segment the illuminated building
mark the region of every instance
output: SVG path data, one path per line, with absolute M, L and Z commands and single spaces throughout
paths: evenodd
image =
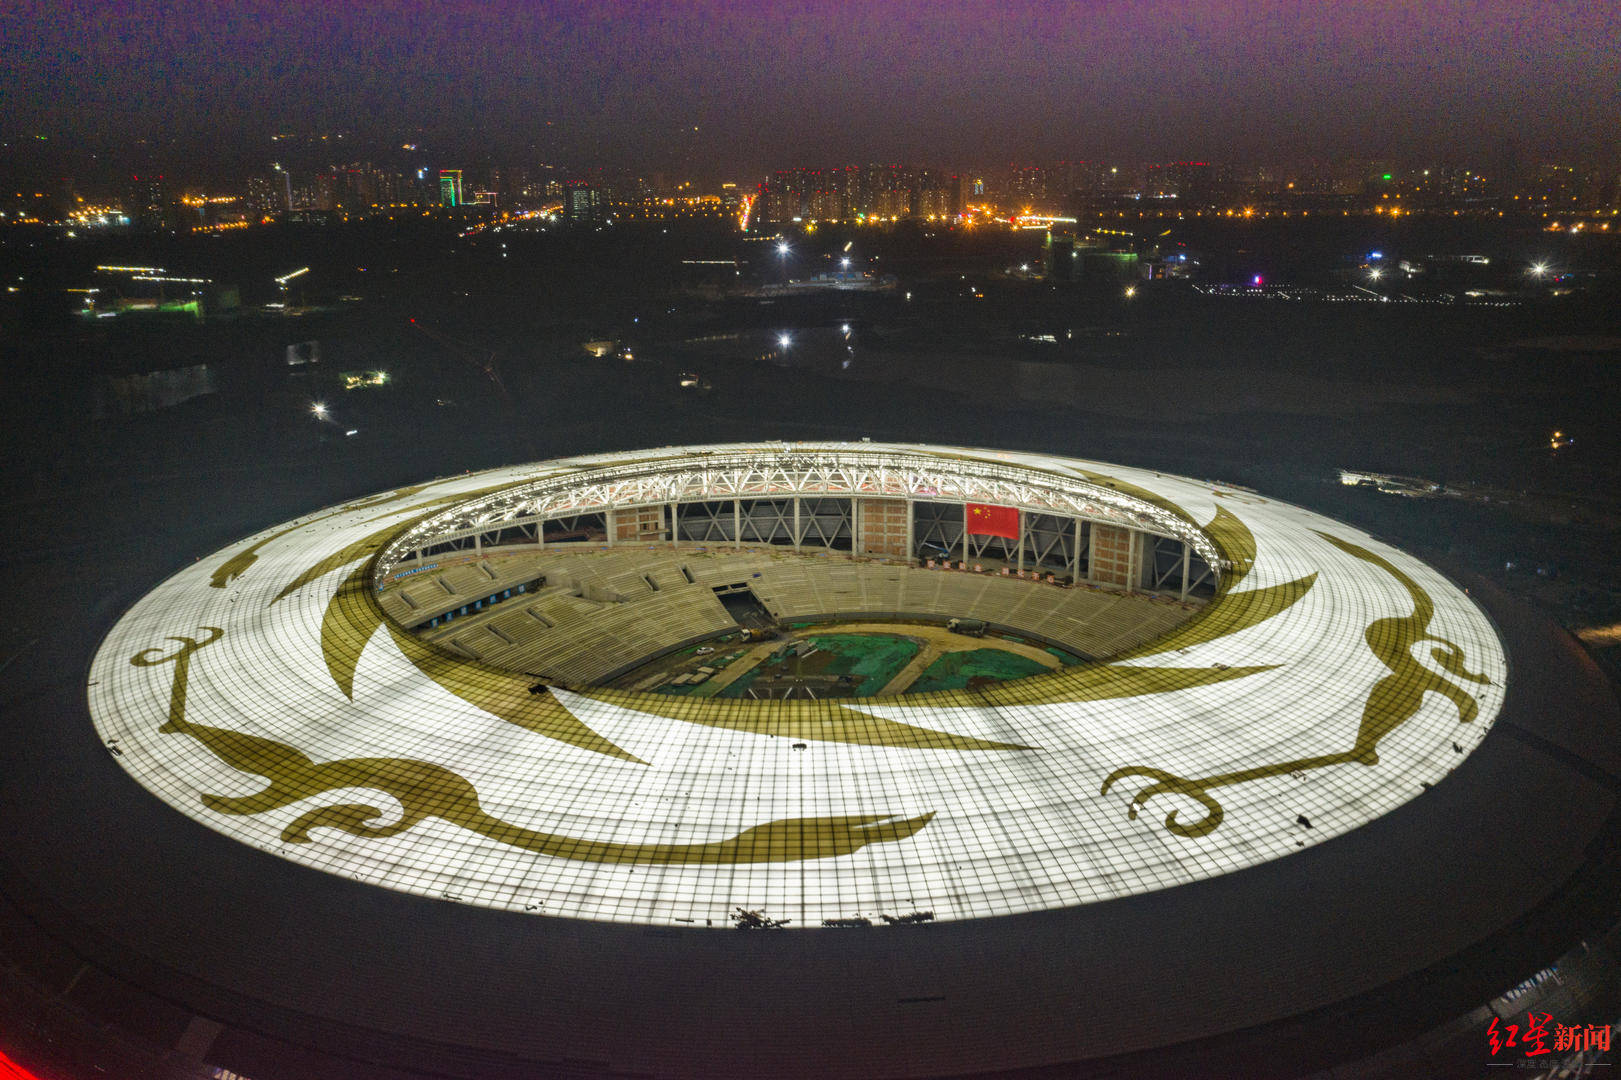
M 442 206 L 455 207 L 462 204 L 462 169 L 441 169 L 439 175 L 439 201 Z
M 906 217 L 910 215 L 911 207 L 910 193 L 900 188 L 891 188 L 872 192 L 868 206 L 868 216 L 885 219 Z
M 245 204 L 251 215 L 264 216 L 286 211 L 289 207 L 287 180 L 287 174 L 278 170 L 273 176 L 256 176 L 249 178 L 246 185 Z
M 1027 206 L 1037 210 L 1049 209 L 1047 202 L 1048 194 L 1046 170 L 1037 166 L 1027 166 L 1013 168 L 1007 183 L 1007 197 L 1011 206 L 1022 209 Z
M 602 189 L 592 184 L 580 183 L 572 183 L 567 186 L 565 196 L 565 215 L 570 221 L 585 222 L 599 220 L 604 212 L 604 201 Z
M 955 212 L 953 199 L 949 189 L 941 187 L 928 187 L 918 193 L 916 216 L 935 219 L 952 217 Z
M 839 192 L 830 190 L 817 190 L 810 195 L 807 206 L 808 216 L 814 220 L 826 220 L 839 219 L 845 215 L 844 201 Z
M 1294 854 L 1299 831 L 1268 808 L 1297 782 L 1309 785 L 1316 844 L 1394 810 L 1452 769 L 1491 730 L 1507 673 L 1496 631 L 1465 594 L 1422 564 L 1346 527 L 1284 504 L 1225 504 L 1207 484 L 1087 462 L 868 442 L 688 448 L 525 466 L 447 485 L 465 494 L 434 510 L 443 490 L 323 513 L 323 528 L 284 527 L 274 548 L 259 542 L 234 594 L 216 588 L 217 566 L 238 567 L 237 548 L 195 565 L 147 597 L 108 638 L 92 671 L 91 707 L 101 735 L 122 747 L 119 764 L 178 810 L 231 837 L 331 873 L 432 896 L 465 891 L 472 903 L 518 913 L 539 901 L 550 917 L 639 923 L 722 922 L 740 905 L 810 924 L 877 911 L 927 910 L 939 922 L 1090 904 L 1217 876 Z M 1001 687 L 994 738 L 973 695 L 891 689 L 850 711 L 835 682 L 813 677 L 821 693 L 766 701 L 738 693 L 703 699 L 623 690 L 667 644 L 738 629 L 718 595 L 733 580 L 780 622 L 828 616 L 824 589 L 855 587 L 864 598 L 844 621 L 873 621 L 859 605 L 941 621 L 961 611 L 1021 630 L 1032 621 L 1052 627 L 1042 640 L 1075 656 L 1122 658 L 1071 670 L 1050 657 Z M 452 825 L 391 848 L 387 863 L 367 857 L 370 826 L 320 811 L 320 769 L 278 779 L 306 810 L 298 823 L 252 801 L 208 799 L 221 767 L 251 771 L 258 758 L 187 723 L 245 728 L 267 700 L 286 712 L 277 737 L 312 761 L 409 756 L 476 788 L 492 811 L 460 813 L 442 799 L 423 808 Z M 867 835 L 858 861 L 806 834 L 777 851 L 699 842 L 692 855 L 660 856 L 665 809 L 622 807 L 621 772 L 643 792 L 687 790 L 679 815 L 698 836 L 729 834 L 743 824 L 862 812 L 906 827 Z M 196 637 L 201 674 L 221 670 L 207 642 L 223 635 L 255 678 L 195 680 L 184 718 L 152 719 L 174 667 L 135 663 L 155 631 L 187 619 L 220 629 Z M 500 788 L 508 817 L 568 804 L 576 821 L 624 821 L 602 850 L 488 823 L 496 804 L 483 753 L 496 743 L 522 780 Z M 1373 684 L 1394 669 L 1455 703 L 1449 711 L 1389 702 L 1378 753 L 1303 752 L 1330 731 L 1353 730 Z M 806 765 L 786 756 L 719 780 L 742 741 L 776 729 L 816 741 L 826 772 L 803 794 L 754 809 L 755 796 Z M 1392 609 L 1392 584 L 1430 614 L 1385 632 L 1434 643 L 1459 659 L 1436 674 L 1359 632 Z M 1166 797 L 1161 758 L 1186 776 L 1218 776 L 1199 814 L 1166 826 L 1134 806 Z M 375 555 L 316 585 L 305 569 L 376 534 Z M 951 864 L 998 865 L 1016 853 L 1023 869 L 964 888 Z M 310 703 L 330 696 L 333 681 L 354 707 L 338 730 Z M 517 852 L 527 852 L 523 889 L 492 889 Z M 1096 786 L 1141 789 L 1129 814 Z M 1047 801 L 1025 793 L 1039 771 L 1053 776 Z M 572 885 L 582 860 L 600 880 L 590 891 Z M 562 603 L 561 580 L 598 607 Z M 385 787 L 383 773 L 328 787 Z M 700 764 L 714 779 L 699 791 L 685 776 Z M 922 768 L 939 771 L 939 784 L 902 782 Z M 408 826 L 426 819 L 402 786 Z M 1302 693 L 1316 702 L 1311 722 L 1297 714 Z M 980 569 L 928 569 L 930 558 Z M 1284 742 L 1283 764 L 1257 766 Z M 536 593 L 544 624 L 526 611 Z
M 40 674 L 59 690 L 22 699 L 24 736 L 0 741 L 8 800 L 5 904 L 10 1016 L 22 973 L 57 1015 L 87 1016 L 126 1045 L 186 1049 L 188 1075 L 287 1077 L 410 1076 L 947 1076 L 1005 1074 L 1239 1076 L 1287 1044 L 1284 1076 L 1316 1071 L 1430 1031 L 1453 1057 L 1491 1016 L 1541 1003 L 1536 985 L 1504 990 L 1547 963 L 1576 906 L 1609 913 L 1618 709 L 1603 677 L 1545 617 L 1474 578 L 1456 583 L 1427 563 L 1346 524 L 1233 485 L 1051 455 L 867 442 L 760 442 L 609 453 L 440 477 L 278 521 L 220 550 L 181 548 L 127 613 L 55 610 L 77 679 Z M 889 642 L 875 692 L 842 651 L 866 619 L 915 615 Z M 1564 1001 L 1585 954 L 1613 955 L 1614 933 L 1557 962 Z M 1400 1032 L 1371 1024 L 1347 1047 L 1346 1020 L 1394 1016 Z M 95 987 L 60 1004 L 69 977 Z

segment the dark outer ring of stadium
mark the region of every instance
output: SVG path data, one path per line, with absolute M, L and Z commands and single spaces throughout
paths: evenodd
M 85 704 L 83 679 L 96 645 L 138 590 L 59 610 L 60 632 L 21 656 L 5 691 L 8 728 L 0 743 L 0 954 L 7 967 L 0 1009 L 32 1019 L 33 1035 L 82 1028 L 168 1056 L 146 1076 L 200 1076 L 203 1061 L 258 1080 L 322 1077 L 700 1076 L 1195 1075 L 1298 1076 L 1450 1029 L 1461 1060 L 1483 1065 L 1488 1051 L 1478 1027 L 1460 1019 L 1588 937 L 1613 932 L 1621 889 L 1621 713 L 1611 684 L 1578 644 L 1539 612 L 1484 582 L 1456 574 L 1494 618 L 1510 662 L 1506 705 L 1491 733 L 1443 784 L 1366 826 L 1295 855 L 1198 883 L 1085 907 L 921 926 L 767 933 L 674 929 L 519 916 L 360 885 L 259 853 L 203 827 L 142 790 L 97 741 Z M 1297 1014 L 1291 1003 L 1328 971 L 1359 985 L 1335 1006 Z M 415 1017 L 449 1011 L 465 1037 L 453 1044 L 411 1037 Z M 545 1052 L 511 1054 L 504 1036 L 516 1034 Z M 360 1002 L 385 1024 L 354 1023 Z

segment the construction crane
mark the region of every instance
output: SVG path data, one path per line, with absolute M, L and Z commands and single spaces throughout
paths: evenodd
M 495 364 L 495 352 L 489 352 L 482 361 L 464 344 L 420 323 L 414 317 L 409 319 L 410 325 L 430 340 L 439 345 L 453 356 L 479 371 L 492 382 L 506 400 L 511 401 L 511 396 L 500 375 Z

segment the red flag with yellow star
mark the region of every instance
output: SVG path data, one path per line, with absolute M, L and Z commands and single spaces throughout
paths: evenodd
M 1017 508 L 983 504 L 967 503 L 966 508 L 967 532 L 972 535 L 997 536 L 1012 539 L 1018 539 L 1019 514 Z

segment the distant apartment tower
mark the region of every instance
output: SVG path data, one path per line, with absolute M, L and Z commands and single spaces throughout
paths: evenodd
M 871 194 L 868 217 L 898 219 L 911 216 L 911 200 L 910 193 L 903 189 L 886 189 Z
M 844 199 L 840 192 L 833 190 L 817 190 L 810 195 L 808 208 L 810 217 L 814 220 L 836 220 L 844 217 Z
M 945 219 L 957 215 L 956 200 L 950 188 L 942 186 L 929 186 L 919 192 L 917 201 L 916 216 L 932 219 Z
M 814 216 L 813 198 L 818 191 L 833 192 L 838 190 L 831 181 L 820 169 L 798 168 L 789 170 L 778 170 L 768 182 L 765 192 L 765 201 L 760 210 L 760 217 L 764 220 L 780 222 L 797 219 L 806 215 Z M 842 198 L 839 212 L 826 216 L 842 216 Z M 824 201 L 824 206 L 830 206 L 832 201 Z
M 439 173 L 439 201 L 442 206 L 451 207 L 459 206 L 463 203 L 462 184 L 462 169 L 442 169 Z
M 945 174 L 938 170 L 924 169 L 915 172 L 911 212 L 913 217 L 941 220 L 953 217 L 960 212 L 961 196 L 961 184 L 959 176 Z
M 290 208 L 290 189 L 286 173 L 279 171 L 271 176 L 257 176 L 249 178 L 246 185 L 245 204 L 250 215 L 261 217 L 285 211 Z
M 1046 170 L 1038 166 L 1014 167 L 1008 179 L 1008 199 L 1015 209 L 1044 209 L 1048 196 Z
M 164 176 L 160 175 L 132 176 L 128 189 L 124 211 L 132 224 L 139 229 L 157 231 L 173 228 L 175 224 L 175 207 L 169 195 Z
M 597 220 L 602 216 L 604 203 L 602 190 L 594 185 L 586 184 L 570 184 L 567 189 L 565 200 L 565 215 L 570 221 L 584 222 Z
M 870 164 L 861 170 L 856 179 L 856 195 L 855 210 L 870 217 L 904 215 L 910 213 L 910 195 L 905 189 L 905 179 L 900 165 Z

